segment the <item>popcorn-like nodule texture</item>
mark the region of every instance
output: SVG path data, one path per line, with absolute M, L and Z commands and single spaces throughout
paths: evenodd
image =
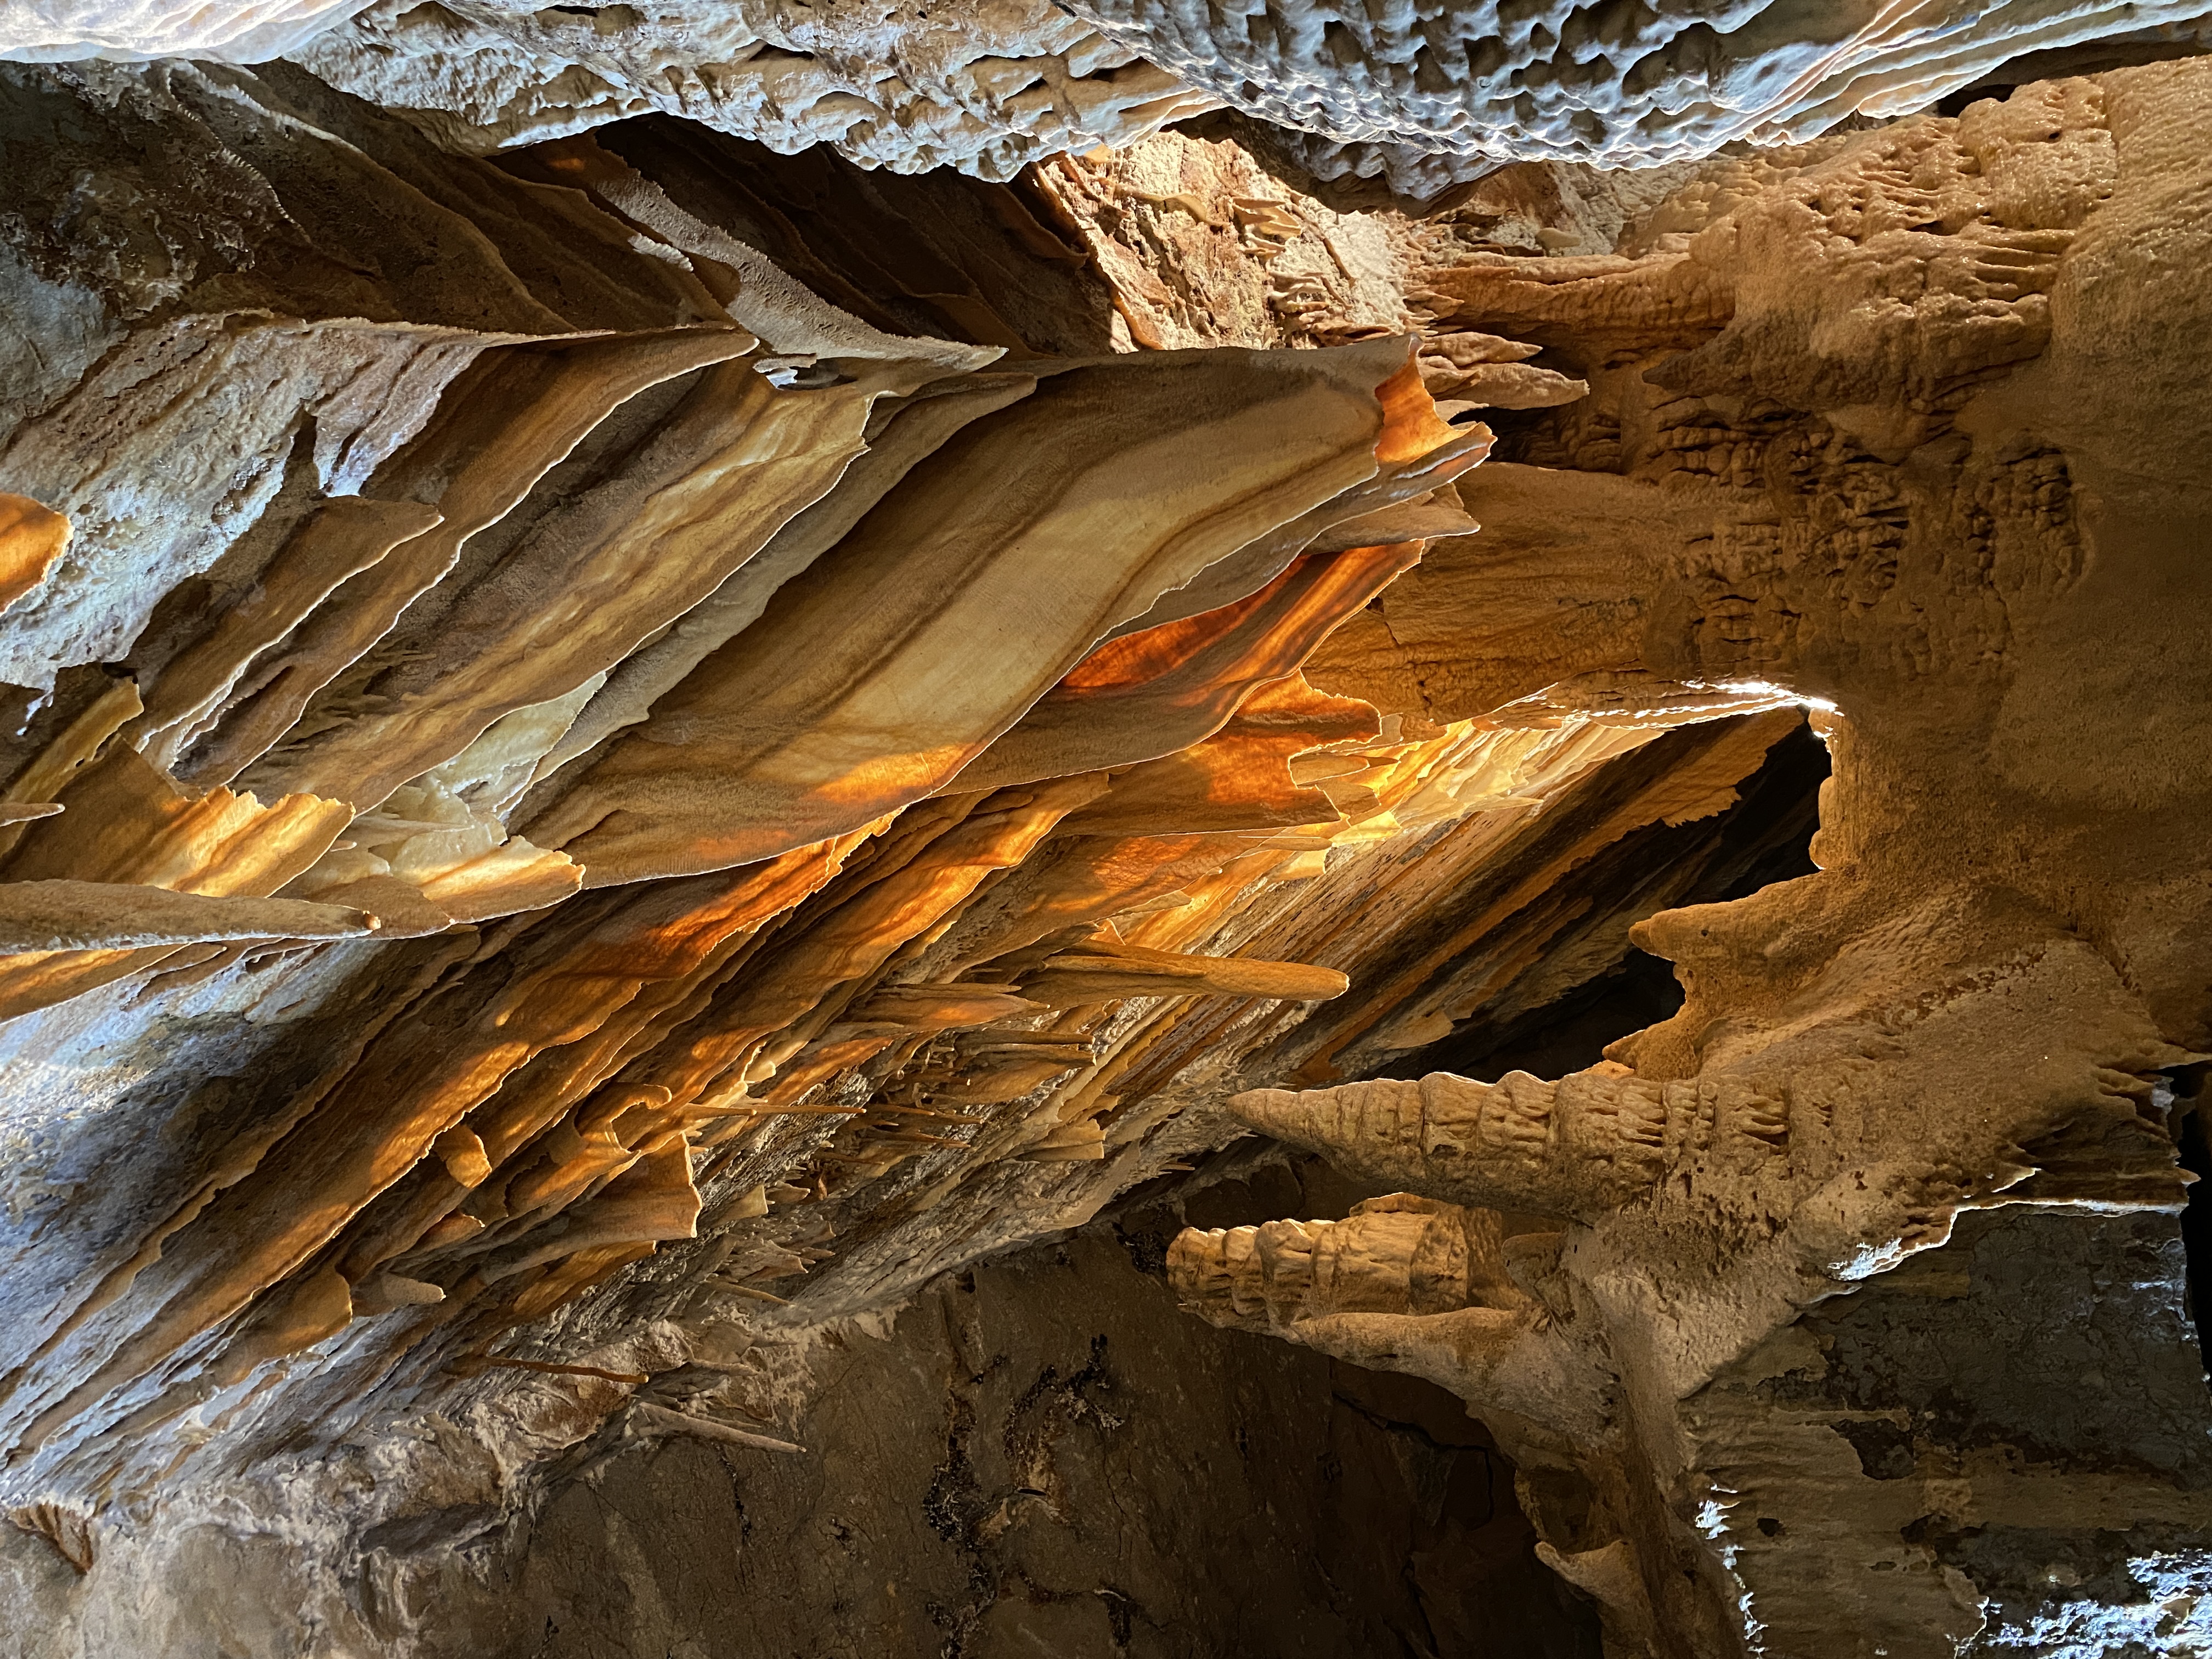
M 1889 116 L 1921 109 L 2023 52 L 2063 47 L 2126 30 L 2183 41 L 2203 27 L 2202 0 L 2130 5 L 2089 0 L 2018 0 L 1900 8 L 1860 0 L 1810 8 L 1760 0 L 1375 0 L 1356 6 L 1276 0 L 1073 0 L 1069 9 L 1132 51 L 1244 112 L 1356 147 L 1346 165 L 1362 177 L 1387 170 L 1400 188 L 1440 187 L 1449 172 L 1411 166 L 1409 154 L 1585 161 L 1637 167 L 1709 155 L 1732 140 L 1766 143 L 1813 137 L 1851 113 Z

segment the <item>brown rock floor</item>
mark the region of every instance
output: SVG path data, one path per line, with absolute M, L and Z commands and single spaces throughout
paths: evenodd
M 1594 1614 L 1533 1558 L 1534 1534 L 1515 1504 L 1511 1468 L 1452 1397 L 1413 1379 L 1362 1372 L 1288 1346 L 1212 1328 L 1177 1310 L 1168 1291 L 1102 1224 L 1068 1241 L 937 1283 L 900 1317 L 893 1341 L 854 1339 L 821 1358 L 831 1378 L 799 1431 L 829 1455 L 793 1457 L 690 1440 L 635 1450 L 554 1500 L 529 1541 L 512 1585 L 520 1630 L 501 1659 L 1328 1659 L 1401 1655 L 1445 1659 L 1596 1659 Z

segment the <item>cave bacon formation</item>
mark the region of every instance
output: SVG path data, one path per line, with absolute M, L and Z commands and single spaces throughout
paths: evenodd
M 605 6 L 0 1 L 0 1502 L 26 1554 L 1 1556 L 0 1655 L 446 1655 L 499 1582 L 462 1544 L 526 1555 L 547 1500 L 641 1447 L 699 1439 L 737 1459 L 866 1456 L 803 1434 L 845 1343 L 979 1264 L 1165 1202 L 1187 1220 L 1146 1267 L 1189 1318 L 1443 1390 L 1511 1475 L 1533 1557 L 1605 1659 L 2212 1654 L 2212 1403 L 2185 1297 L 2197 1080 L 2212 1060 L 2212 645 L 2203 549 L 2212 545 L 2212 15 L 2188 3 L 1200 5 L 1174 0 Z M 1352 1196 L 1334 1213 L 1207 1226 L 1190 1203 L 1255 1160 L 1317 1159 Z M 307 1608 L 292 1635 L 228 1635 L 197 1574 L 258 1538 L 288 1540 L 252 1589 Z M 1673 999 L 1604 1024 L 1647 963 L 1672 965 Z M 1116 1613 L 1115 1655 L 1188 1650 Z M 945 1652 L 1011 1655 L 959 1624 Z

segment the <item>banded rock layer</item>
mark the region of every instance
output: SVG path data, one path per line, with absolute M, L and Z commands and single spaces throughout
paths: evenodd
M 487 161 L 437 151 L 412 127 L 301 73 L 170 64 L 11 72 L 18 280 L 61 326 L 21 337 L 6 449 L 14 743 L 8 789 L 6 1042 L 25 1170 L 8 1238 L 9 1507 L 96 1587 L 88 1640 L 144 1644 L 210 1501 L 305 1528 L 329 1571 L 454 1472 L 392 1467 L 364 1509 L 337 1444 L 405 1445 L 425 1419 L 467 1418 L 492 1508 L 526 1504 L 534 1464 L 599 1432 L 780 1438 L 629 1394 L 666 1372 L 734 1376 L 757 1337 L 889 1307 L 939 1269 L 1054 1227 L 1221 1132 L 1177 1133 L 1145 1069 L 1194 1008 L 1251 1015 L 1340 994 L 1346 975 L 1237 939 L 1323 876 L 1329 851 L 1548 797 L 1671 725 L 1436 726 L 1315 689 L 1298 672 L 1321 641 L 1465 516 L 1453 491 L 1491 435 L 1438 416 L 1412 337 L 1371 325 L 1328 348 L 1114 352 L 1137 316 L 1066 231 L 1051 191 L 918 180 L 904 197 L 658 121 Z M 801 228 L 785 204 L 829 184 L 844 216 Z
M 0 674 L 13 689 L 0 821 L 0 1054 L 10 1090 L 0 1496 L 71 1580 L 41 1605 L 79 1652 L 191 1643 L 161 1590 L 254 1536 L 303 1541 L 295 1587 L 324 1651 L 435 1650 L 437 1605 L 486 1587 L 450 1550 L 635 1444 L 681 1437 L 788 1458 L 823 1341 L 1259 1128 L 1394 1188 L 1341 1220 L 1186 1235 L 1167 1269 L 1200 1314 L 1452 1388 L 1512 1455 L 1546 1562 L 1597 1604 L 1620 1656 L 1988 1651 L 2040 1620 L 2193 1640 L 2205 1402 L 2179 1327 L 2176 1129 L 2206 1042 L 2199 591 L 2203 66 L 2176 62 L 2027 86 L 2003 101 L 1685 168 L 1662 192 L 1524 167 L 1428 221 L 1325 206 L 1226 140 L 1175 132 L 994 181 L 864 174 L 817 149 L 787 157 L 659 113 L 497 154 L 300 68 L 169 63 L 7 70 L 10 363 L 0 453 Z M 2021 1261 L 2052 1262 L 2103 1377 L 2059 1453 L 1911 1310 L 1936 1291 L 1985 1328 L 2038 1318 Z M 1632 944 L 1675 964 L 1682 1009 L 1560 1079 L 1400 1076 L 1632 972 Z M 2069 1600 L 2021 1564 L 2112 1533 L 2098 1587 Z M 1929 1425 L 1944 1366 L 1984 1418 Z M 1792 865 L 1826 760 L 1811 875 Z

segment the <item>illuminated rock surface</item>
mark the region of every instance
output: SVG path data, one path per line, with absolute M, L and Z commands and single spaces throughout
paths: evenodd
M 2206 288 L 2212 64 L 2171 55 L 1912 114 L 2008 58 L 2112 33 L 2111 17 L 2014 3 L 1943 38 L 1861 45 L 1862 99 L 1819 82 L 1642 132 L 1653 172 L 1524 159 L 1410 211 L 1242 118 L 1164 123 L 1324 87 L 1350 140 L 1428 118 L 1319 34 L 1234 97 L 1172 55 L 1054 14 L 830 13 L 804 41 L 733 10 L 681 26 L 640 9 L 376 8 L 272 52 L 216 47 L 306 13 L 199 13 L 204 60 L 0 64 L 8 329 L 0 335 L 0 1130 L 9 1152 L 0 1246 L 0 1655 L 1544 1654 L 1547 1659 L 2195 1652 L 2212 1643 L 2212 1405 L 2185 1304 L 2187 1179 L 2207 1030 Z M 179 49 L 112 19 L 110 59 Z

